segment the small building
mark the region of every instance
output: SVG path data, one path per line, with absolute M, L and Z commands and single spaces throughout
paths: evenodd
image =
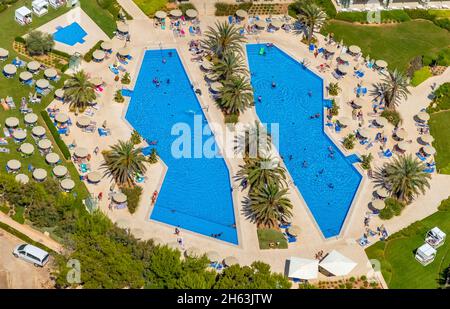
M 437 248 L 443 245 L 445 241 L 446 237 L 446 234 L 441 230 L 437 227 L 435 227 L 428 231 L 426 236 L 425 241 L 434 248 Z
M 24 25 L 30 24 L 32 21 L 32 11 L 26 7 L 24 6 L 22 6 L 15 11 L 15 19 L 19 24 Z
M 49 3 L 52 8 L 57 9 L 65 4 L 66 1 L 64 0 L 49 0 Z
M 34 14 L 38 16 L 42 16 L 48 13 L 48 7 L 49 5 L 48 0 L 33 0 L 32 3 L 32 9 Z
M 437 251 L 431 246 L 427 243 L 426 243 L 417 249 L 415 256 L 416 260 L 420 262 L 421 264 L 425 266 L 433 262 L 435 258 Z

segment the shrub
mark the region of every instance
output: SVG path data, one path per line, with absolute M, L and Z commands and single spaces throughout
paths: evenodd
M 122 92 L 120 89 L 116 91 L 114 98 L 115 102 L 119 103 L 123 103 L 125 100 L 125 99 L 122 94 Z
M 336 8 L 335 7 L 331 0 L 310 0 L 310 2 L 312 2 L 316 4 L 323 9 L 329 18 L 335 18 L 337 14 Z M 296 18 L 301 9 L 301 7 L 305 1 L 297 1 L 291 4 L 288 6 L 289 13 L 292 17 Z
M 125 85 L 127 85 L 131 83 L 131 80 L 129 72 L 126 72 L 123 76 L 121 80 L 121 83 Z
M 239 115 L 235 114 L 230 114 L 232 115 L 225 115 L 225 123 L 227 123 L 236 124 L 239 120 Z
M 340 90 L 341 90 L 338 83 L 336 82 L 337 83 L 330 82 L 332 83 L 329 83 L 328 89 L 329 95 L 333 96 L 337 96 Z
M 414 72 L 411 81 L 411 85 L 415 87 L 416 86 L 417 86 L 429 78 L 433 76 L 432 74 L 429 66 L 425 66 L 420 69 Z
M 132 141 L 134 145 L 136 145 L 140 144 L 142 140 L 140 135 L 139 134 L 136 130 L 132 130 L 134 131 L 132 132 L 130 140 Z
M 390 123 L 397 127 L 402 121 L 401 118 L 400 114 L 397 111 L 393 110 L 384 110 L 381 114 L 381 116 L 387 119 L 389 123 Z
M 14 38 L 16 39 L 15 40 L 16 42 L 25 44 L 26 42 L 24 38 L 19 36 Z
M 339 106 L 336 101 L 336 100 L 333 99 L 332 101 L 331 112 L 332 116 L 338 116 L 340 107 Z
M 135 213 L 139 204 L 143 189 L 139 186 L 135 186 L 130 188 L 125 187 L 120 190 L 127 196 L 127 205 L 128 209 L 131 214 Z
M 68 160 L 71 156 L 70 152 L 67 146 L 63 140 L 62 140 L 53 123 L 51 119 L 45 110 L 43 110 L 42 112 L 41 110 L 41 115 L 48 128 L 54 139 L 65 159 Z
M 25 39 L 25 45 L 27 50 L 30 55 L 41 55 L 45 54 L 49 52 L 53 49 L 55 43 L 52 35 L 38 31 L 34 30 L 35 31 L 31 31 Z
M 390 219 L 394 216 L 399 216 L 404 208 L 406 206 L 405 205 L 396 199 L 392 198 L 386 198 L 385 203 L 385 209 L 381 210 L 379 215 L 382 220 L 386 220 Z
M 385 208 L 381 210 L 379 214 L 379 218 L 383 220 L 387 220 L 391 219 L 394 215 L 392 211 L 392 209 L 385 207 Z
M 361 163 L 361 167 L 366 170 L 372 169 L 371 168 L 371 163 L 373 159 L 373 156 L 370 152 L 368 155 L 363 154 L 361 157 L 362 161 Z
M 443 110 L 450 110 L 450 82 L 449 82 L 442 84 L 439 88 L 434 91 L 434 98 L 427 110 L 428 113 L 432 113 L 437 112 Z
M 349 134 L 349 135 L 345 137 L 343 141 L 343 145 L 345 148 L 349 150 L 353 149 L 355 144 L 356 138 L 354 134 Z
M 151 164 L 154 164 L 158 162 L 158 157 L 157 152 L 155 148 L 152 148 L 150 155 L 148 158 L 148 162 Z
M 450 211 L 450 196 L 446 199 L 441 201 L 441 202 L 438 208 L 440 212 L 441 211 Z

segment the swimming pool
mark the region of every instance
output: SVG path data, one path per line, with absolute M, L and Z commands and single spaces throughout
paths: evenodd
M 339 234 L 351 205 L 355 194 L 362 179 L 361 175 L 352 164 L 354 157 L 346 158 L 323 131 L 323 106 L 328 103 L 323 99 L 323 80 L 282 51 L 276 47 L 267 47 L 263 44 L 250 44 L 246 46 L 255 98 L 261 96 L 262 101 L 256 103 L 256 111 L 262 123 L 279 123 L 279 151 L 294 182 L 304 199 L 322 232 L 326 238 L 333 237 Z M 265 49 L 265 55 L 259 54 L 261 48 Z M 321 117 L 309 119 L 319 113 Z M 272 82 L 276 82 L 276 87 L 272 88 Z
M 72 46 L 78 43 L 82 44 L 85 43 L 84 38 L 87 34 L 84 30 L 77 22 L 73 22 L 73 23 L 65 27 L 58 27 L 56 32 L 53 34 L 54 40 L 65 44 L 68 45 Z
M 186 125 L 190 128 L 194 128 L 194 122 L 198 125 L 188 140 L 194 149 L 194 136 L 196 141 L 201 140 L 202 130 L 209 129 L 206 119 L 176 50 L 150 50 L 146 51 L 135 87 L 133 92 L 127 92 L 131 99 L 126 116 L 131 125 L 148 141 L 157 141 L 156 150 L 168 168 L 165 178 L 156 203 L 151 214 L 151 219 L 209 236 L 216 234 L 217 238 L 234 244 L 238 244 L 229 173 L 225 161 L 221 157 L 208 158 L 201 154 L 192 158 L 176 158 L 172 152 L 172 146 L 179 136 L 170 134 L 173 128 L 180 128 Z M 210 134 L 203 137 L 201 146 L 211 148 L 215 154 L 218 150 L 214 140 Z M 160 81 L 159 87 L 154 82 L 155 78 Z M 211 145 L 207 145 L 208 139 L 213 141 Z

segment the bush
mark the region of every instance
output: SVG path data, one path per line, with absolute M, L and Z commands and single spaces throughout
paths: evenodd
M 353 149 L 355 144 L 356 138 L 354 134 L 349 134 L 349 135 L 345 137 L 343 141 L 343 145 L 345 148 L 349 150 Z
M 216 10 L 215 13 L 216 16 L 224 16 L 233 15 L 235 14 L 237 10 L 242 9 L 247 11 L 252 7 L 252 3 L 249 2 L 237 4 L 237 5 L 220 2 L 217 2 L 215 5 Z
M 42 117 L 53 137 L 61 152 L 66 160 L 70 159 L 71 155 L 69 150 L 67 146 L 63 140 L 62 140 L 53 123 L 51 119 L 45 110 L 41 111 L 41 113 Z
M 450 211 L 450 196 L 446 199 L 441 201 L 441 202 L 438 208 L 439 211 Z
M 122 94 L 122 89 L 121 91 L 120 89 L 116 91 L 114 98 L 115 102 L 119 103 L 123 103 L 125 100 L 125 99 Z
M 397 127 L 402 121 L 400 114 L 397 111 L 393 110 L 384 110 L 381 114 L 381 116 L 387 119 L 389 123 L 390 123 Z
M 142 140 L 140 134 L 135 130 L 134 129 L 131 135 L 131 138 L 130 139 L 134 145 L 136 145 L 140 144 Z
M 394 215 L 392 209 L 385 207 L 384 209 L 380 210 L 379 217 L 379 218 L 383 220 L 387 220 L 391 219 Z
M 239 120 L 239 115 L 235 114 L 230 114 L 232 115 L 225 115 L 225 123 L 236 124 Z
M 53 49 L 55 43 L 52 35 L 38 31 L 34 30 L 35 31 L 31 31 L 25 39 L 25 44 L 27 51 L 30 55 L 41 55 L 46 54 Z
M 340 107 L 339 106 L 336 101 L 336 100 L 333 99 L 332 102 L 331 111 L 331 115 L 334 116 L 338 116 Z
M 125 85 L 127 85 L 131 83 L 131 80 L 130 75 L 127 71 L 123 76 L 121 80 L 121 83 Z
M 404 208 L 406 206 L 395 198 L 386 198 L 385 201 L 385 208 L 381 210 L 379 216 L 382 220 L 386 220 L 390 219 L 395 216 L 399 216 Z
M 370 152 L 368 155 L 363 154 L 361 157 L 362 161 L 361 163 L 361 167 L 366 170 L 372 169 L 371 168 L 371 163 L 373 159 L 373 156 Z
M 433 76 L 432 74 L 429 66 L 425 66 L 420 69 L 414 72 L 411 81 L 411 85 L 415 87 L 417 86 L 429 78 Z
M 328 89 L 329 95 L 333 96 L 337 96 L 340 90 L 341 90 L 338 83 L 337 82 L 335 83 L 331 82 L 330 84 L 329 82 Z
M 120 190 L 127 196 L 127 206 L 130 213 L 133 214 L 137 210 L 142 193 L 143 189 L 139 186 L 135 186 L 130 188 L 125 187 Z
M 310 0 L 310 2 L 312 2 L 316 4 L 323 9 L 329 18 L 335 18 L 337 14 L 336 8 L 335 7 L 331 0 Z M 296 18 L 301 9 L 301 7 L 305 1 L 297 1 L 289 5 L 288 9 L 289 11 L 289 15 L 295 18 Z
M 437 112 L 443 110 L 450 110 L 450 82 L 449 82 L 442 84 L 439 88 L 434 91 L 434 98 L 430 105 L 427 109 L 427 112 L 431 114 L 432 113 Z
M 25 44 L 26 42 L 24 38 L 19 36 L 20 37 L 15 37 L 15 40 L 16 42 Z

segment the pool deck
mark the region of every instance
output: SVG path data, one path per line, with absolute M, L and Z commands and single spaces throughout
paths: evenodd
M 266 250 L 259 249 L 255 225 L 247 220 L 241 210 L 241 202 L 247 193 L 234 190 L 233 197 L 239 241 L 238 246 L 184 230 L 182 234 L 186 248 L 194 246 L 207 252 L 213 250 L 219 253 L 222 258 L 232 255 L 236 257 L 241 264 L 250 264 L 256 260 L 261 260 L 271 265 L 274 271 L 285 273 L 286 260 L 292 256 L 308 258 L 314 258 L 315 253 L 322 249 L 326 253 L 335 249 L 357 262 L 358 266 L 350 274 L 374 276 L 364 249 L 356 241 L 364 232 L 363 220 L 373 193 L 373 183 L 364 175 L 362 182 L 340 235 L 331 239 L 324 239 L 300 194 L 291 185 L 289 196 L 294 206 L 293 223 L 300 226 L 302 231 L 296 243 L 290 244 L 288 249 Z M 154 28 L 153 21 L 145 17 L 136 7 L 132 0 L 118 0 L 125 10 L 135 17 L 129 24 L 132 41 L 129 45 L 134 59 L 126 66 L 132 77 L 132 83 L 129 88 L 133 88 L 145 49 L 176 48 L 192 83 L 202 91 L 203 95 L 198 97 L 201 105 L 209 108 L 205 113 L 209 123 L 226 130 L 222 114 L 208 95 L 208 88 L 198 63 L 190 61 L 191 55 L 188 49 L 188 42 L 195 37 L 174 38 L 172 31 Z M 84 133 L 73 124 L 70 135 L 62 137 L 68 144 L 75 140 L 77 145 L 93 150 L 97 145 L 102 151 L 119 140 L 129 139 L 132 129 L 124 118 L 129 98 L 123 104 L 113 103 L 114 92 L 122 86 L 113 80 L 113 74 L 108 70 L 108 65 L 114 62 L 114 56 L 102 63 L 83 63 L 83 68 L 93 76 L 102 76 L 106 84 L 105 89 L 98 98 L 100 108 L 93 118 L 99 127 L 105 119 L 113 135 L 99 138 L 97 133 Z M 151 211 L 150 201 L 153 191 L 161 188 L 166 168 L 162 161 L 148 167 L 141 203 L 135 214 L 131 216 L 127 210 L 109 210 L 107 196 L 110 185 L 109 180 L 104 179 L 97 185 L 87 185 L 90 192 L 96 196 L 102 191 L 104 198 L 99 204 L 101 210 L 115 222 L 119 221 L 124 227 L 143 230 L 145 239 L 157 238 L 170 245 L 177 246 L 173 227 L 149 219 Z M 392 233 L 436 211 L 439 202 L 448 196 L 448 189 L 450 185 L 450 176 L 433 174 L 431 189 L 406 208 L 402 215 L 386 222 L 379 222 L 376 217 L 371 220 L 372 229 L 383 223 L 388 231 Z M 276 34 L 264 32 L 256 36 L 247 36 L 249 43 L 264 42 L 272 42 L 297 60 L 310 59 L 310 69 L 325 79 L 325 84 L 334 80 L 330 72 L 324 74 L 317 72 L 316 66 L 324 62 L 322 58 L 315 59 L 304 44 L 299 43 L 300 37 L 279 30 Z M 443 75 L 431 78 L 412 90 L 407 103 L 400 106 L 399 110 L 404 120 L 403 126 L 414 140 L 418 135 L 412 116 L 429 103 L 430 86 L 434 81 L 439 85 L 450 78 L 450 68 Z M 339 97 L 340 107 L 340 116 L 347 116 L 351 118 L 351 106 L 344 104 L 355 97 L 353 90 L 357 82 L 356 77 L 348 76 L 339 82 L 342 92 Z M 203 15 L 204 10 L 198 5 L 202 30 L 220 18 Z M 241 159 L 225 158 L 231 175 L 235 175 L 242 163 Z M 242 123 L 254 123 L 256 116 L 254 109 L 250 109 L 239 118 Z M 364 83 L 367 86 L 379 80 L 380 76 L 367 68 Z M 378 145 L 370 150 L 374 156 L 373 165 L 378 166 L 387 161 L 378 156 Z M 336 145 L 342 149 L 338 141 L 345 136 L 345 131 L 338 134 L 331 130 L 326 133 L 334 140 Z M 101 154 L 92 156 L 90 163 L 92 170 L 97 170 L 102 160 Z M 347 156 L 351 153 L 367 153 L 363 147 L 357 143 L 354 152 L 343 151 Z M 114 51 L 124 46 L 124 41 L 112 39 Z M 67 106 L 54 102 L 53 105 L 67 111 Z M 371 110 L 369 103 L 363 110 L 365 114 Z M 319 45 L 324 46 L 324 38 L 319 36 Z M 410 151 L 414 154 L 418 148 L 412 145 Z M 354 130 L 357 126 L 356 122 L 347 130 Z M 319 275 L 319 280 L 327 280 L 323 275 Z M 71 114 L 72 122 L 75 123 L 75 116 Z M 390 133 L 391 125 L 384 130 Z M 57 25 L 65 25 L 58 21 Z

